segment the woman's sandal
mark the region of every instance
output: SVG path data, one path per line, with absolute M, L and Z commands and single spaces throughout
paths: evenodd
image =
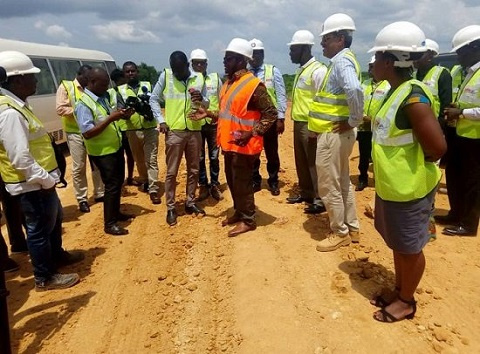
M 370 300 L 370 304 L 375 305 L 373 306 L 382 308 L 387 306 L 391 304 L 397 297 L 397 295 L 400 291 L 399 287 L 394 287 L 396 288 L 392 291 L 389 289 L 384 289 L 384 291 L 382 291 L 383 294 L 376 296 Z M 395 294 L 390 300 L 388 300 L 383 297 L 386 295 L 392 295 Z M 386 290 L 387 290 L 392 294 L 385 294 Z
M 409 319 L 410 320 L 414 318 L 417 308 L 416 306 L 416 302 L 414 299 L 409 301 L 402 299 L 399 295 L 398 298 L 400 301 L 413 307 L 413 311 L 409 314 L 405 316 L 402 318 L 397 318 L 387 311 L 386 311 L 385 307 L 380 309 L 377 313 L 381 313 L 381 317 L 379 318 L 376 317 L 374 313 L 373 318 L 379 322 L 392 323 L 400 321 L 401 321 L 405 319 Z

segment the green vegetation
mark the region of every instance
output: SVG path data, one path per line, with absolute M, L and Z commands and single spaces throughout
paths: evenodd
M 139 80 L 142 81 L 147 81 L 154 85 L 157 81 L 160 74 L 154 67 L 142 62 L 138 67 L 139 75 Z

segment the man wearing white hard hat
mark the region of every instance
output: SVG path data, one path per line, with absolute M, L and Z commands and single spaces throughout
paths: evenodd
M 60 265 L 78 262 L 84 258 L 82 253 L 69 253 L 62 248 L 62 207 L 54 186 L 59 182 L 60 174 L 51 141 L 42 123 L 32 111 L 25 99 L 35 93 L 37 81 L 35 74 L 41 72 L 24 53 L 13 51 L 0 52 L 0 66 L 6 69 L 7 79 L 0 92 L 0 172 L 8 194 L 20 199 L 20 204 L 26 220 L 27 242 L 34 274 L 35 286 L 37 291 L 66 288 L 73 286 L 79 281 L 78 273 L 61 274 L 56 270 Z
M 372 156 L 375 178 L 375 227 L 393 253 L 395 272 L 395 289 L 386 294 L 380 294 L 371 300 L 371 304 L 380 308 L 373 315 L 375 320 L 388 323 L 414 318 L 417 309 L 414 295 L 425 270 L 425 258 L 423 249 L 430 239 L 429 230 L 429 221 L 431 208 L 441 174 L 436 162 L 446 152 L 446 143 L 439 123 L 433 109 L 435 100 L 428 87 L 420 81 L 411 78 L 413 62 L 421 57 L 426 50 L 424 32 L 413 23 L 402 21 L 385 26 L 376 37 L 374 47 L 368 51 L 375 53 L 374 76 L 379 80 L 388 80 L 391 86 L 389 96 L 372 120 Z
M 321 252 L 333 251 L 342 246 L 346 246 L 352 242 L 359 242 L 359 223 L 356 212 L 354 193 L 349 174 L 349 158 L 355 142 L 355 128 L 363 121 L 363 92 L 360 81 L 361 75 L 361 69 L 353 53 L 350 49 L 355 29 L 354 21 L 347 14 L 337 13 L 327 18 L 323 24 L 321 44 L 323 48 L 323 53 L 330 61 L 325 79 L 316 94 L 310 106 L 308 122 L 308 129 L 317 134 L 317 148 L 316 161 L 318 184 L 318 192 L 328 212 L 331 231 L 326 238 L 317 244 L 317 250 Z
M 446 107 L 452 102 L 452 78 L 447 68 L 434 64 L 433 60 L 439 53 L 439 47 L 437 43 L 430 39 L 426 39 L 425 43 L 427 50 L 419 60 L 414 61 L 414 67 L 417 69 L 415 77 L 427 85 L 430 89 L 435 99 L 435 103 L 434 108 L 440 123 L 443 127 L 445 124 L 445 120 L 443 112 Z
M 312 48 L 314 44 L 314 36 L 309 30 L 300 30 L 295 32 L 290 43 L 286 44 L 290 47 L 290 58 L 292 63 L 301 65 L 297 71 L 292 91 L 292 98 L 291 117 L 294 122 L 294 147 L 295 163 L 298 180 L 299 189 L 299 194 L 287 198 L 287 203 L 292 204 L 305 202 L 308 206 L 304 209 L 305 213 L 312 214 L 317 214 L 325 211 L 325 207 L 318 196 L 317 186 L 318 187 L 315 162 L 316 154 L 316 139 L 310 138 L 308 128 L 308 111 L 310 103 L 318 90 L 325 76 L 327 70 L 325 65 L 316 60 L 312 53 Z
M 264 83 L 267 89 L 268 94 L 278 111 L 278 120 L 265 135 L 264 144 L 265 155 L 267 160 L 268 183 L 268 187 L 272 195 L 277 196 L 280 194 L 278 179 L 278 175 L 280 168 L 280 160 L 278 152 L 278 135 L 284 133 L 284 122 L 287 105 L 287 97 L 283 77 L 279 69 L 273 65 L 264 63 L 264 46 L 262 41 L 255 38 L 250 41 L 253 51 L 252 58 L 250 61 L 250 71 Z M 253 180 L 254 190 L 260 192 L 262 178 L 259 172 L 260 164 L 260 159 L 258 159 L 255 164 Z
M 480 214 L 480 161 L 478 154 L 480 147 L 480 25 L 472 25 L 459 30 L 455 35 L 452 42 L 453 46 L 452 52 L 456 52 L 460 64 L 467 74 L 460 87 L 453 104 L 445 109 L 448 122 L 456 122 L 455 156 L 448 160 L 446 165 L 455 158 L 458 168 L 446 170 L 448 196 L 451 208 L 448 215 L 443 221 L 453 226 L 443 229 L 444 234 L 454 236 L 476 236 Z
M 199 181 L 199 191 L 197 199 L 199 201 L 204 200 L 211 196 L 218 201 L 222 199 L 221 192 L 219 188 L 219 150 L 216 139 L 217 131 L 217 123 L 212 122 L 211 118 L 207 118 L 201 130 L 202 138 L 202 145 L 200 158 Z M 210 102 L 209 107 L 210 111 L 218 112 L 219 102 L 219 94 L 222 84 L 220 77 L 217 73 L 207 73 L 208 60 L 207 53 L 201 49 L 193 49 L 190 55 L 190 60 L 193 71 L 203 76 L 205 84 L 207 98 Z M 208 176 L 206 165 L 206 160 L 205 145 L 207 145 L 207 149 L 209 160 L 209 167 L 210 183 Z
M 358 168 L 360 173 L 359 176 L 358 183 L 355 189 L 357 191 L 361 191 L 368 186 L 368 169 L 371 161 L 372 139 L 371 120 L 376 114 L 381 107 L 389 91 L 390 87 L 389 83 L 385 80 L 377 81 L 373 75 L 373 65 L 375 61 L 375 57 L 373 56 L 368 65 L 368 73 L 370 77 L 363 82 L 362 85 L 364 92 L 364 114 L 363 121 L 358 127 L 357 137 L 359 150 L 359 161 Z
M 222 226 L 237 225 L 227 233 L 229 237 L 234 237 L 246 232 L 256 229 L 254 192 L 252 182 L 254 166 L 263 148 L 263 136 L 277 120 L 277 111 L 270 99 L 265 86 L 260 80 L 247 70 L 247 62 L 252 59 L 252 47 L 247 40 L 240 38 L 233 38 L 226 49 L 223 61 L 227 78 L 221 90 L 219 112 L 206 111 L 202 108 L 195 114 L 197 118 L 211 117 L 214 122 L 218 120 L 217 141 L 222 150 L 225 163 L 225 174 L 232 197 L 234 206 L 234 214 L 222 221 Z

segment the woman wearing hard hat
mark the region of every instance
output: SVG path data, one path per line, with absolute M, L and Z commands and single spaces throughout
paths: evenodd
M 433 98 L 425 84 L 411 78 L 413 61 L 419 58 L 425 50 L 425 36 L 422 30 L 411 22 L 395 22 L 383 28 L 378 34 L 375 40 L 375 46 L 368 52 L 375 52 L 374 75 L 379 80 L 387 80 L 391 86 L 390 94 L 377 114 L 372 120 L 372 155 L 374 167 L 376 195 L 375 204 L 375 226 L 393 252 L 395 271 L 395 290 L 390 297 L 378 296 L 372 300 L 372 304 L 382 308 L 373 314 L 375 320 L 383 322 L 394 322 L 414 317 L 416 310 L 415 291 L 422 277 L 425 267 L 425 258 L 422 250 L 429 239 L 428 231 L 430 210 L 441 173 L 435 163 L 446 151 L 446 143 L 440 126 L 432 110 Z

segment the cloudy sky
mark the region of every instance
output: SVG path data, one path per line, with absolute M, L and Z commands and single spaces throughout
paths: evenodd
M 357 29 L 352 47 L 364 67 L 371 56 L 365 52 L 372 46 L 375 36 L 382 27 L 391 22 L 402 20 L 414 22 L 423 29 L 427 37 L 438 41 L 442 52 L 450 50 L 452 38 L 456 31 L 465 26 L 480 23 L 480 0 L 386 0 L 382 1 L 366 0 L 342 0 L 332 1 L 308 0 L 134 0 L 127 1 L 97 0 L 66 1 L 62 0 L 1 0 L 0 21 L 0 37 L 3 38 L 105 51 L 114 57 L 119 66 L 126 60 L 148 63 L 160 70 L 168 64 L 168 57 L 172 51 L 181 50 L 189 54 L 192 49 L 199 48 L 205 49 L 209 56 L 209 70 L 223 73 L 223 50 L 233 37 L 261 39 L 265 44 L 266 61 L 275 64 L 284 73 L 294 73 L 296 67 L 289 60 L 287 43 L 297 29 L 308 29 L 318 36 L 324 19 L 336 12 L 346 12 L 355 20 Z M 313 54 L 324 62 L 318 38 Z

